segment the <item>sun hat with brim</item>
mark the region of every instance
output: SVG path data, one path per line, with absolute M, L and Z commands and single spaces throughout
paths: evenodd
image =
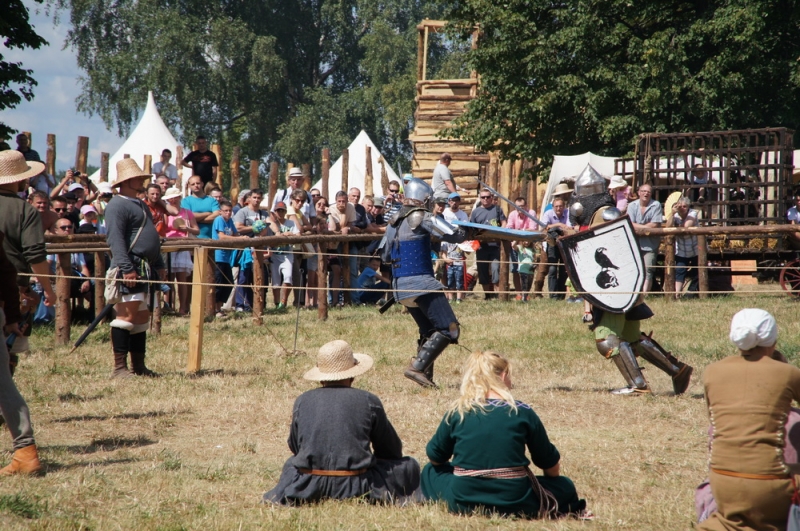
M 556 186 L 556 187 L 553 193 L 553 197 L 554 196 L 565 194 L 572 193 L 572 191 L 566 183 L 561 183 Z
M 96 186 L 98 194 L 102 195 L 106 195 L 113 194 L 113 190 L 110 184 L 106 182 L 101 182 L 96 184 Z
M 181 190 L 176 187 L 171 187 L 166 190 L 163 197 L 162 198 L 163 200 L 167 200 L 172 199 L 177 197 L 181 197 Z
M 324 345 L 319 349 L 317 357 L 317 365 L 303 375 L 304 379 L 312 381 L 333 381 L 349 379 L 364 373 L 371 369 L 374 363 L 373 358 L 366 354 L 354 353 L 351 347 L 345 340 L 334 340 Z
M 117 178 L 112 185 L 112 187 L 118 187 L 125 181 L 137 178 L 142 178 L 144 179 L 152 177 L 152 175 L 143 171 L 138 165 L 135 160 L 129 158 L 127 159 L 122 159 L 116 163 Z
M 301 168 L 292 168 L 289 172 L 289 177 L 305 177 Z
M 611 190 L 620 188 L 624 188 L 628 186 L 628 184 L 623 177 L 618 175 L 612 176 L 608 185 L 608 189 Z
M 0 185 L 15 183 L 34 177 L 42 173 L 46 166 L 42 162 L 26 161 L 22 153 L 15 150 L 6 150 L 0 152 Z

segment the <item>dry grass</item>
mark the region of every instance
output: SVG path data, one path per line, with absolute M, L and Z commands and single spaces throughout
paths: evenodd
M 258 503 L 261 493 L 274 485 L 288 452 L 286 444 L 292 401 L 312 385 L 299 377 L 312 364 L 315 350 L 328 339 L 341 338 L 376 358 L 376 368 L 355 384 L 379 395 L 405 444 L 405 452 L 425 463 L 424 448 L 450 401 L 455 397 L 465 350 L 451 346 L 436 367 L 441 390 L 425 391 L 401 377 L 416 340 L 411 318 L 395 312 L 380 317 L 374 309 L 350 308 L 333 312 L 326 323 L 317 322 L 313 313 L 302 312 L 298 348 L 309 354 L 287 358 L 271 335 L 242 319 L 231 318 L 206 325 L 204 364 L 209 372 L 194 378 L 185 376 L 188 320 L 166 320 L 162 336 L 150 340 L 149 366 L 165 375 L 160 380 L 109 381 L 111 361 L 107 327 L 97 332 L 72 356 L 66 348 L 52 348 L 52 335 L 44 329 L 32 342 L 40 348 L 22 360 L 17 381 L 29 404 L 47 474 L 43 479 L 15 478 L 0 480 L 0 521 L 3 529 L 432 529 L 546 529 L 550 530 L 691 529 L 693 520 L 693 489 L 705 475 L 707 422 L 701 386 L 695 383 L 684 397 L 672 397 L 669 378 L 650 367 L 646 372 L 656 393 L 651 397 L 612 397 L 606 390 L 623 382 L 618 372 L 595 352 L 592 336 L 580 322 L 581 306 L 539 299 L 527 305 L 470 301 L 456 308 L 463 325 L 463 347 L 497 349 L 515 360 L 515 396 L 534 406 L 563 456 L 563 472 L 572 478 L 598 518 L 595 522 L 531 522 L 498 518 L 452 516 L 438 505 L 397 508 L 367 505 L 358 501 L 333 502 L 297 509 L 278 509 Z M 643 325 L 656 330 L 656 338 L 696 367 L 696 382 L 706 364 L 733 352 L 726 338 L 730 317 L 742 307 L 757 306 L 772 310 L 781 325 L 779 346 L 796 364 L 800 341 L 797 301 L 764 295 L 665 304 L 661 299 L 650 300 L 657 316 Z M 289 350 L 293 343 L 294 313 L 267 316 L 265 324 Z

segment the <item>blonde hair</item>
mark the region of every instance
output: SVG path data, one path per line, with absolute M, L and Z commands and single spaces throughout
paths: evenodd
M 466 364 L 465 370 L 460 389 L 461 396 L 451 406 L 448 417 L 459 414 L 459 421 L 463 421 L 465 414 L 477 410 L 484 411 L 487 403 L 486 395 L 492 391 L 501 397 L 516 413 L 517 409 L 515 401 L 509 389 L 503 381 L 502 375 L 505 371 L 510 377 L 511 369 L 510 362 L 500 354 L 493 351 L 478 351 L 471 354 Z

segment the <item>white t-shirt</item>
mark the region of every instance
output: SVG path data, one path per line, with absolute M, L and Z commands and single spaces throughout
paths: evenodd
M 175 165 L 168 163 L 166 167 L 163 172 L 170 180 L 173 183 L 177 182 L 178 176 L 177 169 Z M 152 165 L 152 170 L 155 175 L 162 173 L 163 163 L 159 161 Z
M 800 224 L 800 212 L 796 206 L 795 207 L 791 207 L 787 212 L 787 218 L 789 222 L 793 221 L 796 223 Z
M 468 217 L 466 213 L 462 210 L 453 211 L 449 208 L 445 208 L 443 215 L 444 219 L 449 222 L 456 220 L 461 221 L 468 221 Z

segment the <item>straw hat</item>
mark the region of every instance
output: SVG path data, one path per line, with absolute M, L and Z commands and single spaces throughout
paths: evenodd
M 348 379 L 363 374 L 373 367 L 373 359 L 369 355 L 358 353 L 353 353 L 351 346 L 344 340 L 334 340 L 324 345 L 319 349 L 317 357 L 317 365 L 303 375 L 303 379 L 314 381 L 334 381 Z
M 25 180 L 38 175 L 44 171 L 45 166 L 42 162 L 26 161 L 22 153 L 15 150 L 6 150 L 0 152 L 0 185 L 10 184 Z
M 173 187 L 168 188 L 165 192 L 162 198 L 164 200 L 168 200 L 173 198 L 180 197 L 182 196 L 181 192 L 178 188 L 173 186 Z
M 570 194 L 572 193 L 572 189 L 570 189 L 568 184 L 564 183 L 559 183 L 555 189 L 552 196 L 556 196 L 564 194 Z
M 124 181 L 137 178 L 142 178 L 144 179 L 152 177 L 152 175 L 143 171 L 133 159 L 129 158 L 120 160 L 116 164 L 117 178 L 112 185 L 114 187 L 119 187 Z
M 298 167 L 293 167 L 289 172 L 288 178 L 289 177 L 298 177 L 303 178 L 304 176 L 302 169 Z
M 608 189 L 611 190 L 620 188 L 624 188 L 628 186 L 628 184 L 622 176 L 617 175 L 613 175 L 610 180 L 608 185 Z

